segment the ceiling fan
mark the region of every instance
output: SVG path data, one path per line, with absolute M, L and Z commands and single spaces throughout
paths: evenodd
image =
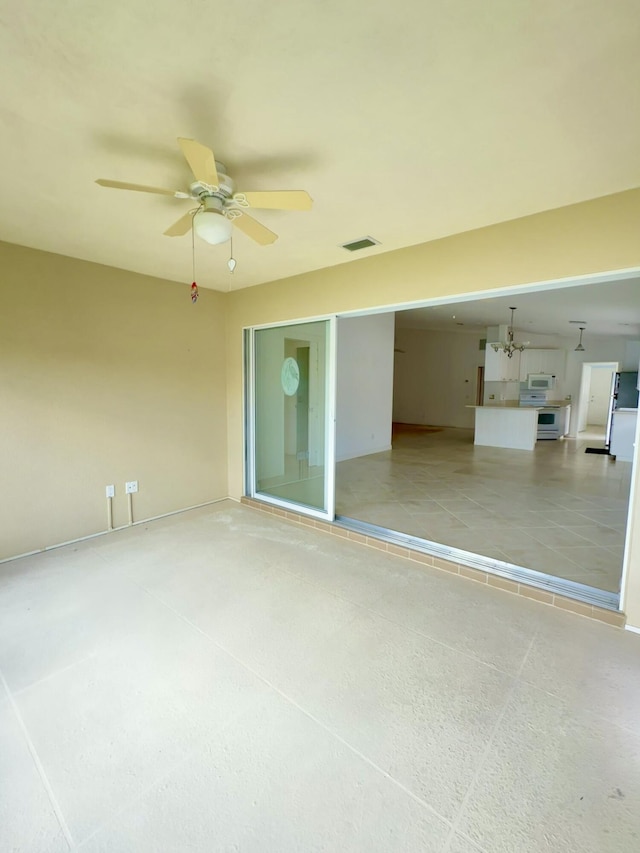
M 259 244 L 266 245 L 274 242 L 279 236 L 245 212 L 248 208 L 290 210 L 309 210 L 312 206 L 312 199 L 305 190 L 235 192 L 235 183 L 226 173 L 226 167 L 216 160 L 212 150 L 193 139 L 178 138 L 178 142 L 196 180 L 184 191 L 177 191 L 99 178 L 96 182 L 99 186 L 172 196 L 179 199 L 191 199 L 199 205 L 182 216 L 163 233 L 168 237 L 182 236 L 193 228 L 198 236 L 212 244 L 222 243 L 230 239 L 233 225 Z

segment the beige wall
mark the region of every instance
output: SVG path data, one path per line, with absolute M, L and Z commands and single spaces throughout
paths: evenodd
M 105 484 L 116 483 L 115 523 L 126 524 L 125 479 L 139 479 L 141 491 L 135 497 L 135 518 L 149 517 L 226 496 L 242 495 L 242 328 L 246 326 L 402 303 L 640 267 L 640 190 L 635 190 L 378 256 L 225 295 L 204 290 L 196 306 L 190 304 L 187 286 L 0 243 L 0 559 L 106 529 Z M 640 519 L 636 505 L 626 607 L 630 623 L 640 627 Z
M 189 284 L 182 285 L 0 242 L 0 559 L 104 530 L 107 524 L 105 485 L 116 484 L 115 524 L 128 522 L 124 481 L 138 479 L 141 489 L 134 497 L 135 518 L 142 519 L 226 496 L 227 480 L 224 295 L 204 290 L 195 306 L 190 303 Z
M 396 349 L 394 377 L 393 420 L 397 422 L 467 428 L 474 428 L 475 411 L 467 406 L 475 405 L 478 367 L 485 364 L 485 352 L 480 350 L 480 339 L 487 334 L 406 328 L 398 327 L 396 331 Z
M 229 491 L 233 497 L 242 495 L 242 327 L 246 326 L 463 294 L 518 285 L 533 285 L 548 281 L 640 267 L 640 189 L 626 192 L 504 223 L 455 236 L 236 292 L 229 294 L 227 320 L 228 362 Z M 634 614 L 632 624 L 640 625 L 640 581 L 632 587 L 632 580 L 640 571 L 640 552 L 632 555 L 629 589 L 637 590 L 627 601 L 628 612 Z

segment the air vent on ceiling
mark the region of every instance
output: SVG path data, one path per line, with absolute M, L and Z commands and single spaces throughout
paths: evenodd
M 368 236 L 340 245 L 341 247 L 346 249 L 351 252 L 357 251 L 363 249 L 376 245 L 380 245 L 380 242 Z

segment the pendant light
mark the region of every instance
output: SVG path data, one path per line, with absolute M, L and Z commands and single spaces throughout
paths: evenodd
M 511 315 L 511 322 L 508 328 L 506 341 L 496 342 L 492 342 L 487 345 L 491 346 L 496 352 L 504 352 L 508 358 L 512 358 L 515 351 L 522 352 L 529 342 L 515 343 L 514 338 L 513 324 L 515 307 L 510 307 Z
M 583 332 L 585 328 L 586 327 L 582 326 L 578 328 L 580 329 L 580 331 L 579 342 L 574 351 L 579 352 L 584 352 L 585 348 L 582 343 L 582 338 Z

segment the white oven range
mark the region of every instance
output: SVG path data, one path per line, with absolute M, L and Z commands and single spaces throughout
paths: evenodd
M 537 440 L 550 440 L 559 439 L 562 433 L 561 428 L 561 406 L 546 405 L 547 399 L 547 391 L 522 391 L 520 395 L 519 403 L 521 407 L 534 407 L 539 409 L 538 413 Z

